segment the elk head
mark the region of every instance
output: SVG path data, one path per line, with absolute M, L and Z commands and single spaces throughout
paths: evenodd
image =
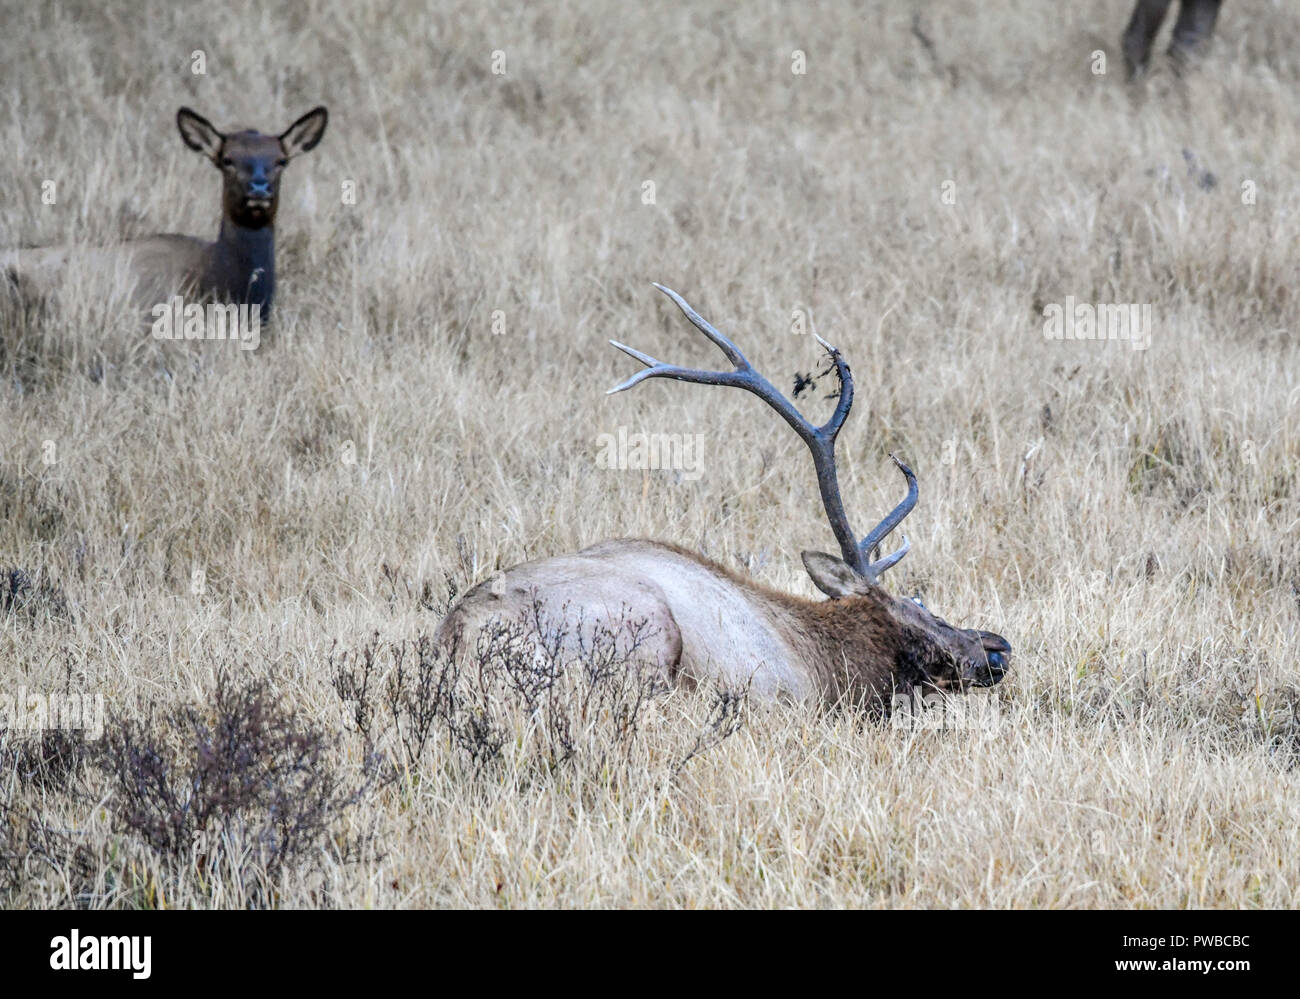
M 853 405 L 854 384 L 849 367 L 839 351 L 818 336 L 837 373 L 839 392 L 836 408 L 826 423 L 816 427 L 745 359 L 736 346 L 705 320 L 674 291 L 656 284 L 678 307 L 689 321 L 720 349 L 734 367 L 730 372 L 690 369 L 663 362 L 614 340 L 610 343 L 647 367 L 608 392 L 622 392 L 649 378 L 660 377 L 701 384 L 736 387 L 755 394 L 780 415 L 803 441 L 812 455 L 822 502 L 843 557 L 812 551 L 803 552 L 803 562 L 814 584 L 835 603 L 835 613 L 873 621 L 873 633 L 887 636 L 884 642 L 897 683 L 952 691 L 999 683 L 1006 673 L 1011 646 L 1003 637 L 987 631 L 955 628 L 925 608 L 919 599 L 895 598 L 880 586 L 880 576 L 904 557 L 912 547 L 904 536 L 898 549 L 874 562 L 870 556 L 915 507 L 918 496 L 917 480 L 909 467 L 891 455 L 909 485 L 906 497 L 860 541 L 848 522 L 839 490 L 835 452 L 836 439 Z
M 245 229 L 260 229 L 273 225 L 278 204 L 278 185 L 281 172 L 293 157 L 311 150 L 321 141 L 328 119 L 327 109 L 321 105 L 304 115 L 278 136 L 266 135 L 253 130 L 240 131 L 227 135 L 219 131 L 206 119 L 184 106 L 177 112 L 177 123 L 182 139 L 190 148 L 207 156 L 223 174 L 223 212 L 226 219 Z

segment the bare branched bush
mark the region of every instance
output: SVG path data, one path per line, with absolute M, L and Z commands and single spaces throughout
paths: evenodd
M 84 782 L 86 766 L 92 755 L 92 747 L 82 732 L 51 728 L 37 733 L 0 728 L 0 906 L 8 899 L 16 898 L 32 879 L 47 875 L 68 885 L 70 905 L 85 905 L 92 901 L 97 859 L 82 837 L 61 824 L 56 813 L 60 806 L 76 801 L 84 804 L 89 801 Z
M 715 747 L 738 732 L 743 727 L 750 689 L 748 683 L 744 689 L 737 690 L 719 686 L 714 689 L 714 697 L 709 718 L 689 751 L 673 769 L 674 777 L 694 758 Z
M 409 647 L 399 646 L 393 650 L 393 667 L 386 684 L 385 702 L 394 724 L 394 730 L 408 765 L 419 760 L 440 718 L 448 717 L 453 710 L 454 688 L 457 675 L 438 654 L 429 636 L 419 635 Z
M 403 606 L 412 607 L 438 615 L 444 614 L 460 590 L 451 576 L 445 576 L 440 587 L 435 585 L 433 580 L 424 578 L 414 581 L 402 574 L 399 569 L 385 561 L 380 567 L 385 591 L 384 595 L 391 613 Z M 443 594 L 439 594 L 438 589 L 444 590 Z
M 94 887 L 101 862 L 84 838 L 63 827 L 36 803 L 0 794 L 0 904 L 9 908 L 34 879 L 46 876 L 57 880 L 68 886 L 67 906 L 86 907 L 98 900 Z
M 61 729 L 49 729 L 34 735 L 26 736 L 0 729 L 0 774 L 11 775 L 23 786 L 46 790 L 69 790 L 81 776 L 82 767 L 90 756 L 92 748 L 81 731 Z
M 626 610 L 614 624 L 587 624 L 581 615 L 571 621 L 567 604 L 551 615 L 535 593 L 528 608 L 518 620 L 497 619 L 478 633 L 461 714 L 490 721 L 485 728 L 512 730 L 522 725 L 533 740 L 540 761 L 551 770 L 583 753 L 599 768 L 614 754 L 625 756 L 636 739 L 647 702 L 669 690 L 661 669 L 641 652 L 654 633 L 645 619 L 633 619 Z
M 624 615 L 612 625 L 568 618 L 567 605 L 551 616 L 536 595 L 521 618 L 491 621 L 475 635 L 473 650 L 462 652 L 458 643 L 442 651 L 426 636 L 382 645 L 376 636 L 358 651 L 331 656 L 330 671 L 335 689 L 367 745 L 382 729 L 407 767 L 416 766 L 436 728 L 474 772 L 504 760 L 506 746 L 515 746 L 526 771 L 549 774 L 574 761 L 599 772 L 615 761 L 626 761 L 638 740 L 651 702 L 670 692 L 662 669 L 642 652 L 653 633 L 648 621 Z M 708 724 L 671 771 L 675 776 L 686 763 L 722 742 L 741 727 L 748 691 L 719 690 Z M 375 721 L 378 711 L 384 714 L 382 726 Z
M 144 719 L 113 718 L 99 746 L 96 763 L 109 778 L 115 827 L 143 842 L 172 868 L 192 869 L 203 879 L 221 878 L 236 884 L 261 886 L 251 897 L 266 904 L 274 903 L 274 888 L 288 869 L 312 860 L 331 843 L 331 833 L 366 794 L 372 784 L 346 782 L 332 757 L 337 739 L 275 698 L 264 679 L 237 683 L 223 670 L 207 703 L 148 713 Z M 331 844 L 340 858 L 351 857 L 362 844 L 344 837 Z
M 360 733 L 368 746 L 373 744 L 372 724 L 375 706 L 373 694 L 378 683 L 376 672 L 381 651 L 377 632 L 369 642 L 355 653 L 332 651 L 329 660 L 329 675 L 332 686 L 345 707 L 348 725 Z

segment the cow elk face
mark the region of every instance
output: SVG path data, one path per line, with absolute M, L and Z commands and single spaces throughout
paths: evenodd
M 226 219 L 243 228 L 260 229 L 273 224 L 278 206 L 278 187 L 281 173 L 291 159 L 314 148 L 322 139 L 329 116 L 324 107 L 318 107 L 299 119 L 278 137 L 248 130 L 226 135 L 217 130 L 209 121 L 188 108 L 181 108 L 177 116 L 178 127 L 185 145 L 205 155 L 221 170 L 223 177 L 223 212 Z

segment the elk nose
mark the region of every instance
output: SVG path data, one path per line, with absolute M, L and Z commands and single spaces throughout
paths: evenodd
M 990 676 L 995 682 L 1004 676 L 1007 668 L 1005 654 L 999 651 L 987 653 L 986 657 Z
M 248 189 L 248 196 L 251 198 L 269 198 L 271 195 L 271 185 L 269 180 L 255 178 L 249 182 Z
M 990 686 L 1001 682 L 1009 668 L 1008 657 L 1011 651 L 1011 645 L 1002 636 L 989 632 L 980 632 L 986 665 L 981 686 Z

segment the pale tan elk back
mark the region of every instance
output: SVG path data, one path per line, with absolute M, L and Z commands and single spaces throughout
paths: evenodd
M 581 652 L 577 640 L 593 642 L 591 630 L 600 625 L 621 627 L 646 622 L 648 631 L 643 660 L 659 668 L 665 681 L 693 684 L 715 680 L 737 689 L 752 682 L 755 695 L 768 699 L 806 699 L 822 692 L 817 680 L 805 671 L 790 668 L 797 659 L 798 640 L 792 621 L 758 589 L 741 587 L 723 571 L 673 547 L 643 540 L 608 541 L 582 551 L 522 564 L 493 577 L 471 590 L 440 626 L 438 641 L 445 646 L 453 634 L 474 635 L 496 620 L 525 621 L 532 614 L 534 599 L 541 600 L 547 621 L 566 626 L 573 641 L 567 646 L 571 656 Z

